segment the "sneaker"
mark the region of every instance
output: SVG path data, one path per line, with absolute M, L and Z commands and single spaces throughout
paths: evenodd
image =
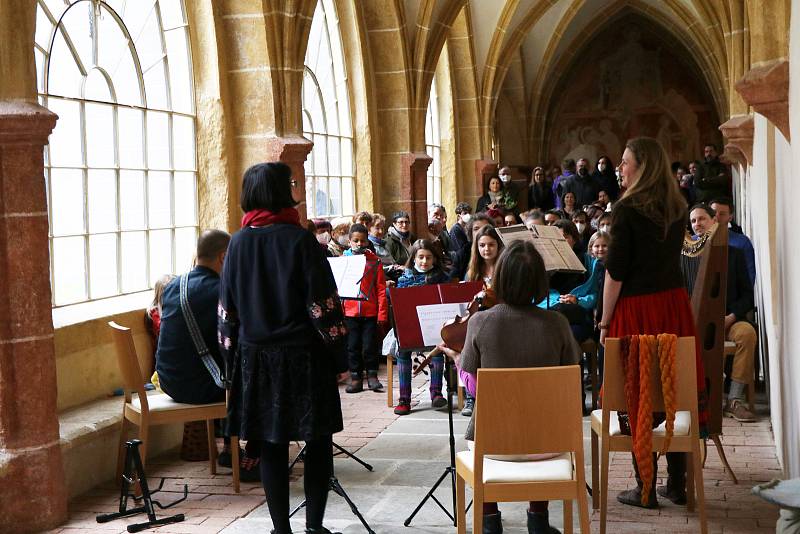
M 465 399 L 465 403 L 464 407 L 461 412 L 461 416 L 471 417 L 473 413 L 474 407 L 474 399 L 470 398 Z
M 668 486 L 669 485 L 657 486 L 657 493 L 658 495 L 667 499 L 677 505 L 686 505 L 687 503 L 686 491 L 680 492 Z
M 431 401 L 432 407 L 435 409 L 440 409 L 446 407 L 448 404 L 446 399 L 440 394 L 434 396 Z
M 360 375 L 356 374 L 352 374 L 350 383 L 345 389 L 346 393 L 358 393 L 363 391 L 363 379 Z
M 402 416 L 410 414 L 411 410 L 410 403 L 401 401 L 394 409 L 394 413 L 397 415 Z
M 383 384 L 379 380 L 376 374 L 369 373 L 371 374 L 368 377 L 368 387 L 371 391 L 378 392 L 383 391 Z
M 748 409 L 744 402 L 739 399 L 734 399 L 725 404 L 724 415 L 735 419 L 739 422 L 755 422 L 757 419 L 755 415 Z
M 651 489 L 650 497 L 646 506 L 641 503 L 641 497 L 642 495 L 641 488 L 638 487 L 633 489 L 622 491 L 617 496 L 617 501 L 623 504 L 644 508 L 655 509 L 659 507 L 655 489 Z
M 219 466 L 228 468 L 232 468 L 232 455 L 230 451 L 224 451 L 219 453 L 217 462 Z M 239 458 L 244 458 L 245 454 L 243 449 L 240 449 Z

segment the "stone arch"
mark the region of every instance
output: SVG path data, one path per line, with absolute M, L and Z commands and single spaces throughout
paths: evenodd
M 677 37 L 679 28 L 673 22 L 662 15 L 651 10 L 643 10 L 641 5 L 619 2 L 604 25 L 599 27 L 570 43 L 569 49 L 575 51 L 570 54 L 564 54 L 555 61 L 555 46 L 551 46 L 543 59 L 537 78 L 548 83 L 540 82 L 532 89 L 530 105 L 532 152 L 538 156 L 545 156 L 547 139 L 542 133 L 549 126 L 547 110 L 563 76 L 571 69 L 582 51 L 598 35 L 623 17 L 633 15 L 654 26 L 666 39 L 686 51 L 685 55 L 697 68 L 693 69 L 701 74 L 702 80 L 711 95 L 718 118 L 727 117 L 729 106 L 727 86 L 727 64 L 724 72 L 716 65 L 709 65 L 707 56 L 698 54 L 698 50 L 687 47 L 685 42 Z

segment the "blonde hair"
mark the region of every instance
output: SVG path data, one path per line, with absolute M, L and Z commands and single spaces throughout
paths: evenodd
M 154 309 L 158 309 L 160 313 L 163 299 L 163 293 L 165 288 L 176 276 L 172 274 L 164 274 L 156 281 L 153 288 L 154 292 L 154 297 L 148 312 Z
M 610 245 L 611 241 L 611 235 L 607 232 L 601 230 L 597 230 L 589 239 L 587 246 L 591 255 L 591 249 L 594 243 L 599 239 L 604 239 L 606 242 L 606 246 Z
M 684 198 L 674 177 L 671 172 L 669 159 L 664 149 L 657 140 L 649 137 L 639 137 L 629 140 L 625 147 L 631 151 L 638 165 L 638 178 L 631 187 L 627 189 L 619 202 L 635 209 L 663 228 L 665 238 L 671 224 L 685 217 L 687 206 Z
M 372 222 L 369 228 L 373 228 L 372 227 L 380 224 L 385 230 L 386 228 L 386 217 L 379 213 L 374 213 Z

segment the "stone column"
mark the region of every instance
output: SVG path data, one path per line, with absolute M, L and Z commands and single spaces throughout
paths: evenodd
M 498 163 L 490 159 L 475 160 L 475 175 L 476 185 L 475 190 L 478 198 L 486 193 L 489 178 L 498 174 Z
M 60 445 L 57 412 L 57 389 L 49 271 L 48 219 L 43 166 L 43 148 L 56 122 L 57 116 L 36 104 L 19 101 L 0 101 L 0 481 L 0 532 L 33 532 L 55 527 L 67 519 L 67 497 Z
M 278 137 L 270 139 L 267 143 L 267 161 L 280 161 L 285 163 L 292 169 L 292 178 L 296 183 L 293 192 L 295 200 L 299 202 L 297 207 L 303 224 L 307 221 L 306 186 L 304 163 L 313 147 L 314 143 L 301 136 L 297 137 Z
M 404 153 L 401 158 L 400 209 L 407 211 L 410 215 L 413 233 L 419 238 L 428 238 L 427 224 L 428 220 L 427 213 L 427 171 L 432 162 L 432 158 L 423 152 Z M 391 213 L 386 215 L 391 218 Z

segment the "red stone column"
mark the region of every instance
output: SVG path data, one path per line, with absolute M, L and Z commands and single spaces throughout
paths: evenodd
M 476 182 L 475 187 L 476 196 L 479 197 L 486 193 L 488 181 L 491 176 L 496 176 L 498 173 L 498 163 L 490 159 L 475 160 L 475 168 L 476 172 L 475 177 Z
M 427 197 L 427 171 L 432 162 L 432 158 L 424 152 L 405 153 L 401 158 L 401 180 L 399 209 L 407 211 L 410 215 L 413 233 L 419 238 L 428 238 L 427 224 L 428 220 L 427 213 L 428 202 Z
M 292 169 L 292 177 L 296 182 L 293 192 L 295 200 L 299 202 L 297 207 L 303 224 L 307 221 L 306 190 L 306 184 L 304 164 L 313 146 L 313 142 L 303 137 L 277 137 L 267 141 L 267 161 L 280 161 L 286 163 Z
M 57 116 L 35 103 L 1 101 L 0 109 L 0 532 L 36 532 L 57 526 L 67 519 L 67 497 L 60 445 L 57 412 L 57 388 L 49 270 L 48 220 L 43 167 L 43 148 L 56 122 Z

